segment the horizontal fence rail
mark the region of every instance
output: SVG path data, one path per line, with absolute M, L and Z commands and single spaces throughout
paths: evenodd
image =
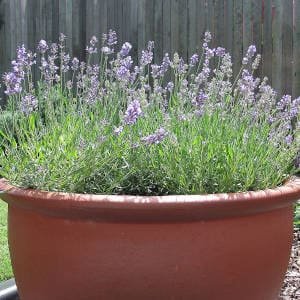
M 152 40 L 156 41 L 156 49 L 155 60 L 159 61 L 165 52 L 172 53 L 176 51 L 185 58 L 189 57 L 200 48 L 203 35 L 206 30 L 210 31 L 214 37 L 213 46 L 225 46 L 232 55 L 235 65 L 234 70 L 236 74 L 243 55 L 249 45 L 254 44 L 262 55 L 262 63 L 258 73 L 269 78 L 274 88 L 281 94 L 289 93 L 295 96 L 300 95 L 300 0 L 0 0 L 0 74 L 8 70 L 11 61 L 15 56 L 16 47 L 21 44 L 33 50 L 41 38 L 50 41 L 57 41 L 59 33 L 63 32 L 67 37 L 67 45 L 71 54 L 82 59 L 85 57 L 85 46 L 93 34 L 99 37 L 111 28 L 117 32 L 121 42 L 128 41 L 132 43 L 135 58 L 146 45 L 147 41 Z

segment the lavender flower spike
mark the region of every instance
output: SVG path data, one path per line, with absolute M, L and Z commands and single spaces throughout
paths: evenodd
M 190 59 L 190 66 L 193 67 L 198 63 L 199 59 L 199 55 L 197 54 L 193 54 Z
M 154 134 L 151 134 L 147 136 L 142 138 L 141 140 L 147 145 L 158 144 L 164 140 L 168 134 L 168 132 L 163 128 L 158 128 L 160 129 L 156 130 Z
M 243 65 L 247 65 L 251 59 L 252 59 L 256 52 L 256 46 L 254 45 L 250 45 L 248 49 L 245 57 L 243 58 L 242 63 Z
M 123 44 L 121 49 L 120 52 L 119 52 L 122 57 L 123 57 L 127 56 L 132 48 L 132 45 L 129 43 L 127 42 Z
M 46 41 L 44 40 L 40 40 L 39 44 L 38 42 L 37 50 L 42 54 L 44 54 L 48 49 L 48 45 Z
M 226 52 L 225 48 L 219 47 L 217 47 L 215 51 L 216 56 L 221 57 L 223 57 L 224 56 Z
M 21 98 L 20 108 L 23 113 L 27 115 L 31 113 L 35 110 L 36 110 L 38 106 L 38 102 L 35 96 L 29 94 Z
M 89 44 L 90 45 L 86 47 L 86 51 L 90 54 L 97 53 L 97 50 L 96 45 L 98 41 L 98 39 L 94 36 L 93 36 L 90 41 Z
M 22 89 L 22 78 L 18 77 L 16 73 L 11 72 L 9 73 L 5 73 L 3 77 L 4 83 L 6 87 L 6 89 L 4 92 L 5 94 L 10 95 L 17 94 L 21 93 Z
M 125 124 L 130 125 L 135 124 L 138 118 L 138 117 L 142 115 L 142 111 L 141 108 L 140 103 L 138 100 L 134 100 L 129 104 L 127 109 L 125 113 L 125 117 L 124 118 Z

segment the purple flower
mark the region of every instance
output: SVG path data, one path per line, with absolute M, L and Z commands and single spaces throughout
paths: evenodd
M 66 39 L 66 35 L 62 33 L 60 33 L 59 36 L 59 41 L 62 45 Z
M 116 127 L 114 130 L 114 134 L 118 135 L 117 136 L 121 134 L 124 128 L 123 126 L 118 126 L 120 127 Z
M 40 53 L 44 54 L 48 49 L 48 45 L 46 41 L 44 40 L 40 40 L 40 42 L 38 44 L 37 49 Z
M 151 65 L 151 73 L 153 78 L 157 78 L 159 76 L 161 67 L 159 65 L 153 64 L 155 65 Z
M 153 58 L 153 52 L 154 42 L 150 41 L 149 40 L 147 50 L 143 50 L 141 56 L 140 62 L 141 66 L 145 66 L 150 64 L 152 62 Z
M 210 32 L 205 32 L 204 42 L 207 43 L 209 43 L 211 41 L 212 37 Z
M 115 31 L 111 30 L 110 29 L 107 37 L 107 45 L 111 47 L 117 44 L 117 35 Z
M 36 55 L 29 51 L 27 53 L 27 51 L 24 45 L 21 45 L 23 46 L 17 48 L 17 57 L 16 66 L 21 69 L 23 70 L 23 68 L 28 68 L 32 66 L 32 65 L 36 63 L 35 59 Z
M 69 69 L 70 68 L 69 65 L 70 58 L 69 54 L 63 54 L 61 58 L 62 62 L 62 72 L 66 73 Z
M 92 37 L 90 41 L 90 45 L 93 47 L 95 47 L 98 42 L 98 41 L 97 37 L 93 36 Z
M 149 51 L 145 50 L 143 51 L 142 52 L 142 53 L 140 61 L 141 66 L 145 66 L 151 63 L 153 59 L 153 53 Z
M 142 111 L 141 109 L 140 102 L 137 100 L 133 100 L 128 106 L 126 111 L 125 113 L 124 120 L 125 124 L 130 125 L 135 124 L 138 118 L 138 117 L 142 115 Z
M 154 88 L 154 94 L 160 95 L 161 94 L 165 91 L 164 90 L 160 85 L 156 85 Z
M 256 51 L 256 46 L 254 45 L 250 45 L 252 46 L 248 46 L 250 47 L 248 48 L 246 56 L 250 58 L 251 58 L 255 55 Z
M 101 48 L 101 52 L 105 55 L 109 55 L 114 53 L 114 51 L 110 48 L 106 46 L 105 46 Z
M 249 72 L 248 70 L 243 70 L 242 77 L 238 84 L 240 92 L 246 97 L 249 97 L 248 101 L 252 97 L 255 89 L 258 85 L 259 84 L 259 80 L 254 78 Z
M 186 72 L 187 66 L 184 62 L 183 58 L 180 58 L 179 61 L 177 68 L 179 74 L 184 74 Z
M 142 138 L 141 141 L 145 143 L 147 145 L 158 144 L 164 140 L 168 135 L 168 132 L 163 128 L 159 128 L 159 129 L 154 132 L 156 133 L 154 133 Z
M 284 95 L 277 104 L 277 109 L 282 111 L 288 106 L 291 104 L 291 96 L 289 95 Z
M 150 90 L 151 92 L 151 86 L 149 84 L 145 84 L 144 87 L 145 91 L 149 92 Z
M 38 106 L 38 102 L 35 96 L 34 96 L 30 94 L 23 96 L 21 99 L 20 108 L 23 113 L 27 115 L 31 113 L 36 110 Z
M 247 65 L 251 59 L 252 59 L 256 52 L 256 48 L 255 45 L 250 45 L 248 49 L 245 57 L 243 58 L 242 63 L 243 65 Z
M 293 142 L 293 136 L 292 135 L 288 135 L 285 137 L 285 141 L 287 145 L 291 145 Z
M 213 58 L 215 53 L 215 49 L 213 49 L 207 48 L 206 51 L 205 55 L 206 53 L 206 59 L 210 59 Z
M 21 93 L 22 89 L 22 78 L 18 77 L 15 72 L 8 72 L 10 73 L 5 73 L 3 76 L 4 83 L 6 87 L 5 94 L 10 95 L 17 94 Z
M 56 55 L 58 52 L 58 45 L 56 43 L 52 43 L 50 46 L 50 52 L 52 55 Z
M 192 104 L 198 108 L 202 108 L 205 103 L 205 102 L 208 98 L 208 95 L 202 90 L 200 90 L 200 91 L 196 97 L 192 100 Z
M 195 54 L 191 56 L 190 61 L 190 66 L 193 67 L 198 63 L 199 59 L 199 55 L 197 54 Z
M 69 80 L 66 82 L 66 86 L 68 90 L 71 90 L 73 86 L 73 84 L 71 80 Z
M 117 70 L 116 72 L 116 76 L 118 80 L 122 81 L 126 81 L 128 80 L 130 75 L 130 71 L 124 66 L 120 66 Z
M 217 49 L 215 51 L 216 56 L 221 57 L 223 57 L 224 56 L 226 52 L 225 48 L 219 47 L 217 47 Z
M 87 95 L 85 99 L 86 103 L 90 104 L 94 104 L 96 101 L 98 97 L 99 93 L 99 86 L 100 84 L 97 76 L 92 76 L 90 79 L 90 87 L 89 87 Z
M 93 36 L 90 41 L 88 47 L 87 45 L 86 50 L 89 54 L 93 54 L 98 52 L 97 51 L 96 45 L 98 41 L 98 39 L 94 36 Z
M 132 45 L 129 43 L 127 42 L 123 44 L 121 49 L 120 52 L 119 52 L 122 57 L 124 57 L 128 55 L 132 48 Z
M 292 101 L 292 102 L 290 110 L 290 116 L 292 119 L 296 117 L 299 113 L 300 109 L 300 97 L 297 98 Z
M 160 76 L 163 76 L 168 70 L 170 66 L 170 62 L 171 64 L 168 53 L 167 52 L 164 56 L 162 63 L 160 67 Z
M 78 58 L 74 57 L 71 64 L 71 69 L 74 71 L 78 70 L 79 66 L 79 62 Z
M 172 82 L 168 82 L 168 84 L 166 86 L 166 90 L 167 90 L 171 93 L 173 91 L 174 87 L 174 83 Z

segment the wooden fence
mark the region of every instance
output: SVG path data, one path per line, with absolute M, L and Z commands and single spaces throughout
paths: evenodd
M 22 43 L 33 50 L 40 39 L 56 41 L 60 32 L 65 33 L 68 38 L 67 45 L 73 55 L 84 59 L 84 48 L 89 39 L 93 35 L 99 36 L 110 28 L 116 30 L 121 41 L 129 41 L 133 44 L 135 56 L 143 48 L 148 40 L 154 40 L 156 44 L 156 59 L 159 60 L 164 52 L 172 53 L 175 49 L 185 58 L 192 55 L 199 47 L 205 30 L 210 30 L 214 37 L 213 46 L 219 45 L 227 48 L 232 54 L 234 62 L 240 61 L 244 52 L 250 44 L 255 44 L 262 55 L 262 65 L 259 71 L 262 75 L 269 77 L 274 87 L 281 93 L 291 93 L 295 96 L 300 95 L 300 0 L 0 0 L 0 73 L 9 68 L 9 62 L 14 58 L 16 46 Z M 236 62 L 235 71 L 240 67 Z

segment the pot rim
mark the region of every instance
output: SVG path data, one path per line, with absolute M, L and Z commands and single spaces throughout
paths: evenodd
M 122 220 L 149 220 L 158 219 L 162 220 L 197 219 L 207 219 L 225 217 L 230 217 L 260 213 L 269 211 L 285 207 L 291 207 L 292 203 L 300 198 L 300 178 L 293 177 L 282 186 L 271 189 L 243 192 L 194 195 L 139 196 L 129 195 L 102 195 L 82 194 L 59 192 L 50 192 L 38 190 L 19 188 L 9 184 L 6 179 L 0 179 L 0 190 L 2 190 L 0 197 L 11 206 L 22 208 L 53 216 L 65 216 L 69 218 L 98 218 L 117 221 Z

